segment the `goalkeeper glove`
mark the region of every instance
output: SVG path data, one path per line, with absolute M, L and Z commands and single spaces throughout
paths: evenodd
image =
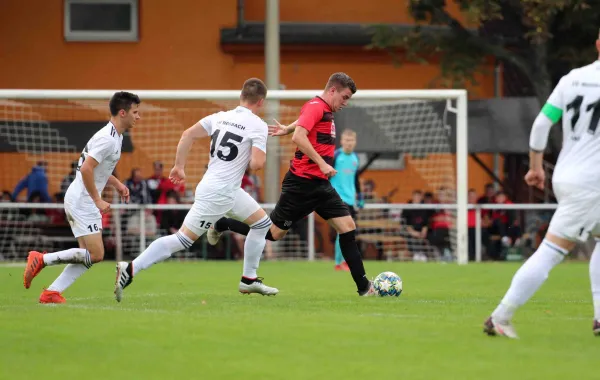
M 362 193 L 359 193 L 358 196 L 358 200 L 357 204 L 359 209 L 363 209 L 365 205 L 365 202 Z

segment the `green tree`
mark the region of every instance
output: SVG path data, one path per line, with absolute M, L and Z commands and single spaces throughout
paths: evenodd
M 444 87 L 463 87 L 467 83 L 476 84 L 473 74 L 480 70 L 485 59 L 492 57 L 515 68 L 529 83 L 531 95 L 535 96 L 543 103 L 550 93 L 555 82 L 572 68 L 591 62 L 597 57 L 593 42 L 597 37 L 600 24 L 600 7 L 590 0 L 453 0 L 465 16 L 465 23 L 450 14 L 447 7 L 449 0 L 407 0 L 407 6 L 416 23 L 415 27 L 409 29 L 378 25 L 372 26 L 372 41 L 371 48 L 388 50 L 399 62 L 403 60 L 424 61 L 435 55 L 440 60 L 441 74 L 432 84 Z

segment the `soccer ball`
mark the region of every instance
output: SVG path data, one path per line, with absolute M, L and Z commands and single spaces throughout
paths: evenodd
M 387 271 L 380 274 L 374 279 L 373 284 L 374 288 L 379 296 L 394 296 L 398 297 L 402 292 L 403 287 L 402 280 L 396 273 Z

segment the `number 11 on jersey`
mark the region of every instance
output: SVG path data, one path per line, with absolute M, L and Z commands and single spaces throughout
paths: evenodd
M 584 107 L 584 112 L 592 112 L 590 122 L 587 127 L 587 132 L 594 135 L 600 120 L 600 99 L 598 99 Z M 566 105 L 566 110 L 568 111 L 573 110 L 573 114 L 571 118 L 571 124 L 572 130 L 575 134 L 576 127 L 581 115 L 582 105 L 585 97 L 581 95 L 577 95 L 571 102 Z M 579 139 L 579 136 L 573 136 L 572 139 Z

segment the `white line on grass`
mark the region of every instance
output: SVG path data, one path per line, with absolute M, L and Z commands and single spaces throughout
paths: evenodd
M 25 267 L 27 263 L 23 262 L 12 262 L 10 263 L 0 263 L 0 268 L 4 267 L 9 268 L 21 267 Z

